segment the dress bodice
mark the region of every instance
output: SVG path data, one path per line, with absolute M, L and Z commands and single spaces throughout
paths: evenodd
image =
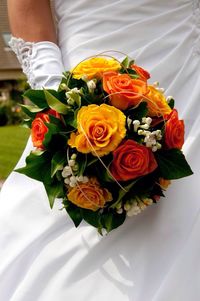
M 157 63 L 165 57 L 166 60 L 169 56 L 173 65 L 173 54 L 181 48 L 181 57 L 186 58 L 189 53 L 200 53 L 200 42 L 198 39 L 200 31 L 200 2 L 197 0 L 162 1 L 152 0 L 139 0 L 135 1 L 129 0 L 109 0 L 95 1 L 83 0 L 70 1 L 55 0 L 55 8 L 58 24 L 59 43 L 63 53 L 64 66 L 68 67 L 72 64 L 77 63 L 77 58 L 83 59 L 88 56 L 107 50 L 118 50 L 138 58 L 147 66 L 153 69 L 156 57 Z
M 151 72 L 152 77 L 150 81 L 155 81 L 159 80 L 161 85 L 167 90 L 168 95 L 173 95 L 176 99 L 176 103 L 180 113 L 187 119 L 188 126 L 186 130 L 188 132 L 192 125 L 193 121 L 199 114 L 196 108 L 196 99 L 192 106 L 192 101 L 188 102 L 188 98 L 192 95 L 188 93 L 193 89 L 194 83 L 200 81 L 199 71 L 200 67 L 200 0 L 159 1 L 155 0 L 104 0 L 100 1 L 80 0 L 72 1 L 56 0 L 54 4 L 58 25 L 58 31 L 59 45 L 61 49 L 65 68 L 68 69 L 74 66 L 83 59 L 88 57 L 105 51 L 114 50 L 120 51 L 129 55 L 140 65 L 147 69 Z M 118 57 L 121 55 L 110 52 Z

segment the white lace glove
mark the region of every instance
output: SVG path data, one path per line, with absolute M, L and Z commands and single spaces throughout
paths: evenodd
M 48 41 L 36 42 L 27 42 L 20 38 L 12 37 L 9 43 L 10 46 L 15 53 L 22 67 L 23 71 L 27 77 L 28 81 L 32 89 L 40 89 L 44 87 L 47 88 L 57 89 L 61 80 L 62 76 L 62 72 L 64 71 L 64 65 L 63 67 L 61 52 L 58 46 L 54 43 Z

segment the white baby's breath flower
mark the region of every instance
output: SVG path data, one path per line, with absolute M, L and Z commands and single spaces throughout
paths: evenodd
M 86 176 L 83 176 L 83 180 L 82 181 L 83 183 L 87 183 L 89 180 L 90 179 Z
M 152 147 L 152 152 L 156 152 L 157 151 L 157 147 L 155 146 Z
M 140 125 L 140 129 L 141 128 L 146 130 L 149 129 L 149 124 L 145 123 L 146 124 Z
M 134 206 L 128 211 L 127 212 L 127 216 L 130 217 L 131 217 L 140 213 L 141 211 L 141 210 L 138 206 Z
M 150 198 L 145 198 L 142 200 L 145 205 L 149 206 L 153 204 L 153 200 Z
M 70 98 L 68 99 L 67 100 L 68 105 L 69 105 L 73 106 L 75 103 L 74 99 Z
M 145 135 L 145 131 L 141 129 L 139 130 L 138 131 L 138 135 Z
M 127 202 L 124 206 L 124 208 L 127 212 L 128 211 L 131 209 L 131 205 L 128 203 Z
M 168 104 L 173 98 L 173 96 L 167 96 L 166 101 L 167 99 Z
M 76 178 L 78 182 L 82 182 L 84 178 L 83 175 L 79 175 L 81 176 L 77 176 Z
M 134 120 L 133 123 L 134 128 L 134 132 L 138 132 L 137 131 L 140 126 L 140 121 L 138 120 Z
M 162 145 L 161 144 L 157 142 L 156 145 L 157 149 L 161 149 L 162 147 Z
M 69 178 L 65 178 L 64 181 L 65 184 L 68 185 L 70 184 L 70 179 Z
M 146 123 L 150 125 L 152 121 L 152 118 L 151 117 L 147 117 L 146 119 Z
M 159 86 L 159 82 L 157 81 L 153 83 L 154 88 L 155 87 L 158 87 Z
M 129 117 L 127 117 L 127 124 L 129 129 L 132 123 L 132 119 Z
M 165 89 L 161 87 L 162 88 L 157 88 L 157 89 L 159 92 L 164 93 L 165 91 Z
M 65 178 L 72 174 L 71 172 L 71 168 L 69 166 L 65 166 L 62 172 L 62 177 Z
M 73 167 L 75 164 L 75 160 L 70 159 L 68 163 L 70 167 Z
M 70 179 L 70 183 L 75 183 L 76 185 L 77 181 L 75 176 L 71 176 Z
M 90 80 L 87 82 L 87 86 L 90 92 L 93 92 L 96 88 L 96 84 L 94 80 Z

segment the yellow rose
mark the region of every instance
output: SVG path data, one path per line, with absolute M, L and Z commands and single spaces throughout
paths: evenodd
M 148 115 L 152 117 L 157 116 L 157 117 L 162 116 L 166 114 L 168 114 L 172 111 L 169 105 L 168 104 L 166 99 L 163 93 L 159 91 L 154 87 L 152 86 L 148 86 L 148 93 L 144 96 L 148 97 L 144 99 L 148 104 Z
M 84 61 L 79 64 L 72 70 L 70 71 L 73 73 L 73 77 L 77 79 L 83 78 L 81 77 L 85 75 L 86 75 L 88 79 L 91 79 L 95 77 L 100 78 L 102 78 L 103 73 L 107 71 L 116 71 L 120 69 L 121 67 L 120 63 L 117 60 L 113 59 L 108 59 L 101 57 L 95 57 Z
M 96 178 L 92 178 L 86 183 L 81 183 L 78 185 L 70 189 L 69 193 L 67 194 L 68 200 L 79 207 L 87 209 L 94 211 L 98 210 L 99 208 L 103 208 L 106 202 L 111 201 L 112 201 L 112 196 L 110 192 L 105 188 L 100 187 L 100 185 L 97 180 Z
M 76 133 L 71 133 L 70 139 L 68 141 L 69 146 L 74 147 L 81 153 L 91 153 L 95 156 L 102 156 L 106 155 L 117 148 L 117 147 L 125 136 L 126 132 L 125 124 L 126 118 L 124 114 L 118 109 L 112 106 L 105 104 L 99 105 L 92 104 L 87 106 L 83 106 L 79 111 L 77 117 L 77 121 L 78 127 Z
M 171 183 L 171 181 L 163 178 L 159 178 L 159 183 L 162 189 L 166 190 Z

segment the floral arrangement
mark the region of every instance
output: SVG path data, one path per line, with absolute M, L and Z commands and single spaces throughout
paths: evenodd
M 149 72 L 137 65 L 127 57 L 120 63 L 115 57 L 96 56 L 80 62 L 73 70 L 64 73 L 63 79 L 57 91 L 48 89 L 27 91 L 24 96 L 30 99 L 33 105 L 23 105 L 23 110 L 30 117 L 24 121 L 31 129 L 32 142 L 35 148 L 26 159 L 26 166 L 17 170 L 19 172 L 39 181 L 43 182 L 52 208 L 56 198 L 61 198 L 63 206 L 73 221 L 76 227 L 84 220 L 91 225 L 97 228 L 101 235 L 104 228 L 108 232 L 122 224 L 127 217 L 136 215 L 152 204 L 158 202 L 173 179 L 177 179 L 191 175 L 192 171 L 181 150 L 184 142 L 184 120 L 179 120 L 178 113 L 174 106 L 174 98 L 164 96 L 164 89 L 160 88 L 157 82 L 151 85 L 148 82 L 150 76 Z

